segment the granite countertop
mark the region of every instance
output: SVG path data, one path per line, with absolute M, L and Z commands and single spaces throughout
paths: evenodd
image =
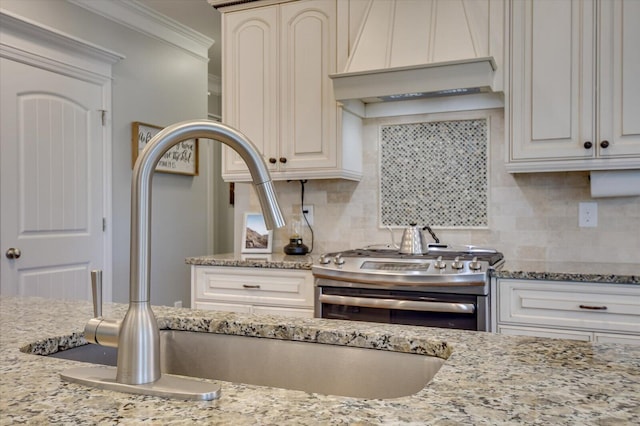
M 529 262 L 507 261 L 501 270 L 492 272 L 492 276 L 499 278 L 586 282 L 621 284 L 640 284 L 640 264 L 620 264 L 585 262 L 563 263 L 545 262 Z M 241 254 L 228 254 L 212 255 L 186 258 L 186 263 L 192 265 L 246 267 L 311 270 L 314 260 L 313 256 L 290 256 L 278 253 L 263 255 Z
M 190 265 L 211 266 L 251 267 L 262 268 L 287 269 L 296 269 L 311 270 L 314 259 L 311 255 L 298 255 L 294 256 L 281 253 L 263 254 L 239 254 L 230 253 L 224 254 L 211 255 L 185 258 L 185 262 Z
M 59 372 L 83 364 L 73 361 L 43 357 L 21 352 L 19 348 L 38 353 L 48 353 L 85 342 L 80 333 L 92 311 L 90 302 L 57 301 L 35 298 L 0 298 L 0 423 L 55 424 L 311 424 L 591 424 L 637 424 L 640 417 L 640 347 L 501 335 L 481 332 L 317 319 L 303 319 L 154 307 L 160 328 L 258 336 L 421 353 L 447 359 L 433 380 L 421 391 L 411 396 L 384 400 L 350 398 L 223 382 L 221 399 L 207 402 L 181 401 L 95 389 L 61 381 Z M 105 317 L 122 317 L 127 306 L 106 304 Z

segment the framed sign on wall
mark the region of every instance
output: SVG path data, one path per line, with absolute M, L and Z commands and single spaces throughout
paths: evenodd
M 190 139 L 179 143 L 167 151 L 160 160 L 155 170 L 158 172 L 178 174 L 194 176 L 198 174 L 198 139 Z M 153 137 L 162 130 L 162 127 L 157 126 L 140 122 L 132 122 L 132 168 L 139 154 Z

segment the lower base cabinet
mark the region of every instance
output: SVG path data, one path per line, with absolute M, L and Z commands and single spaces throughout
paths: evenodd
M 496 323 L 494 328 L 498 333 L 516 335 L 570 339 L 608 343 L 620 343 L 640 345 L 640 285 L 565 282 L 510 279 L 495 279 L 493 289 L 496 295 Z
M 311 271 L 307 270 L 256 268 L 233 267 L 223 266 L 192 266 L 191 277 L 191 305 L 193 309 L 199 309 L 246 313 L 270 314 L 297 317 L 312 318 L 314 314 L 313 305 L 313 279 Z

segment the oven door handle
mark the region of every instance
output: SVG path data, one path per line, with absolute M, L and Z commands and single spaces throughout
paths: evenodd
M 439 302 L 433 302 L 377 298 L 370 298 L 346 296 L 321 294 L 319 297 L 319 302 L 329 304 L 346 306 L 361 307 L 415 311 L 428 312 L 435 312 L 456 313 L 471 314 L 475 314 L 475 305 L 467 303 Z

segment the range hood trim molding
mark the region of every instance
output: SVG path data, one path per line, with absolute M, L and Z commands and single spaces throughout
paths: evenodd
M 493 57 L 481 57 L 468 59 L 400 67 L 337 73 L 329 75 L 333 82 L 335 96 L 338 101 L 357 99 L 374 103 L 377 97 L 399 95 L 413 93 L 430 93 L 448 90 L 478 88 L 484 91 L 493 91 L 493 83 L 495 71 L 497 67 Z

